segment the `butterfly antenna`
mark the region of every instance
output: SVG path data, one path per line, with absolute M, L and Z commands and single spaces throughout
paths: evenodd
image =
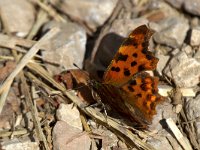
M 86 85 L 84 85 L 71 89 L 66 90 L 68 91 L 77 90 L 81 88 L 86 87 Z
M 79 69 L 82 70 L 77 64 L 73 63 L 74 66 Z

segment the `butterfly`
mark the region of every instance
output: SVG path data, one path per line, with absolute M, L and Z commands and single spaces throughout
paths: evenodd
M 104 73 L 103 78 L 101 82 L 91 79 L 88 74 L 82 71 L 78 70 L 71 71 L 72 76 L 75 77 L 77 82 L 88 86 L 91 92 L 96 94 L 103 105 L 108 105 L 111 109 L 111 110 L 116 112 L 135 127 L 142 128 L 147 128 L 149 124 L 151 124 L 153 117 L 156 113 L 156 107 L 163 99 L 158 92 L 158 83 L 159 79 L 150 75 L 150 74 L 144 71 L 151 70 L 155 70 L 159 59 L 155 57 L 152 52 L 148 50 L 149 45 L 149 41 L 151 37 L 154 32 L 145 25 L 141 25 L 131 32 L 128 37 L 124 41 L 115 55 L 113 59 L 107 69 Z M 87 95 L 87 92 L 82 92 L 82 93 Z M 91 97 L 89 98 L 86 99 L 92 99 Z M 65 80 L 68 81 L 68 78 Z
M 151 37 L 154 32 L 145 25 L 141 25 L 131 32 L 128 37 L 124 41 L 115 55 L 113 59 L 107 69 L 104 73 L 102 82 L 93 82 L 92 85 L 93 90 L 98 94 L 101 99 L 102 103 L 110 106 L 114 110 L 118 112 L 121 116 L 125 116 L 128 120 L 132 122 L 134 126 L 145 128 L 152 122 L 153 117 L 156 113 L 156 107 L 163 99 L 158 93 L 158 83 L 159 79 L 150 75 L 150 74 L 144 71 L 151 70 L 155 70 L 159 59 L 155 57 L 152 52 L 148 50 L 149 45 L 149 41 Z

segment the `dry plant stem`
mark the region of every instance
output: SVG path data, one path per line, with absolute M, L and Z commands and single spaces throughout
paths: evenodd
M 46 84 L 42 81 L 37 78 L 39 77 L 34 76 L 32 73 L 28 72 L 27 71 L 25 75 L 31 80 L 29 81 L 32 81 L 34 85 L 35 86 L 41 88 L 41 86 L 43 90 L 44 89 L 46 93 L 48 91 L 52 93 L 48 93 L 48 95 L 49 97 L 53 95 L 57 95 L 62 97 L 61 102 L 65 103 L 64 99 L 63 101 L 64 98 L 62 94 L 63 93 L 59 91 L 55 91 L 55 89 L 53 89 Z M 43 92 L 41 91 L 40 91 L 41 93 Z
M 195 130 L 193 126 L 193 122 L 189 122 L 185 114 L 184 110 L 183 110 L 179 113 L 181 113 L 181 117 L 182 117 L 186 125 L 186 128 L 185 126 L 187 133 L 188 131 L 188 135 L 190 139 L 191 143 L 195 149 L 196 149 L 200 150 L 200 145 L 198 143 L 197 139 L 198 139 L 195 135 L 196 131 L 195 133 Z
M 124 128 L 117 123 L 113 121 L 114 120 L 108 118 L 106 122 L 105 120 L 105 116 L 103 114 L 96 110 L 90 107 L 88 107 L 86 108 L 85 104 L 83 104 L 79 98 L 71 91 L 66 91 L 66 90 L 62 85 L 58 83 L 53 79 L 52 78 L 46 70 L 37 64 L 29 63 L 27 66 L 27 67 L 35 72 L 45 79 L 55 87 L 58 89 L 73 102 L 85 113 L 95 119 L 98 120 L 105 125 L 108 125 L 108 129 L 109 128 L 112 130 L 116 131 L 120 134 L 122 139 L 126 139 L 125 140 L 130 146 L 134 146 L 136 145 L 146 150 L 153 150 L 154 148 L 148 144 L 145 143 L 130 131 L 126 128 Z
M 37 118 L 38 128 L 39 126 L 38 130 L 40 134 L 41 140 L 43 141 L 45 149 L 47 150 L 51 150 L 50 149 L 48 145 L 48 143 L 46 137 L 43 132 L 41 126 L 40 121 L 39 123 L 39 118 L 38 120 Z M 33 109 L 34 107 L 35 117 L 36 115 L 38 119 L 38 114 L 38 113 L 36 105 L 36 103 L 34 103 L 34 106 Z
M 4 60 L 13 60 L 15 59 L 11 56 L 0 56 L 0 61 L 1 59 Z M 18 52 L 23 53 L 27 53 L 27 51 L 17 46 L 13 49 L 16 50 Z M 42 57 L 41 56 L 36 54 L 35 57 L 36 58 L 42 59 Z M 45 61 L 44 59 L 43 61 Z M 8 48 L 8 47 L 7 46 L 7 48 Z M 11 49 L 11 48 L 10 47 L 10 49 Z
M 1 54 L 0 58 L 0 62 L 2 59 L 3 61 L 8 60 L 13 60 L 15 59 L 11 56 L 2 56 Z
M 37 19 L 32 28 L 27 37 L 27 39 L 32 39 L 38 32 L 42 25 L 44 25 L 44 23 L 48 20 L 47 15 L 47 13 L 43 10 L 41 8 L 37 14 Z
M 7 96 L 9 92 L 10 87 L 12 83 L 12 80 L 8 81 L 6 86 L 5 86 L 4 90 L 0 96 L 0 115 L 3 109 L 3 107 L 5 103 Z
M 10 89 L 5 87 L 9 87 L 18 73 L 23 69 L 26 65 L 39 50 L 42 44 L 43 44 L 48 40 L 53 37 L 53 36 L 59 32 L 59 28 L 54 28 L 52 29 L 40 40 L 30 49 L 17 65 L 13 72 L 9 75 L 0 88 L 0 94 L 5 96 L 6 95 L 1 92 L 3 92 L 10 91 L 8 90 Z M 1 101 L 0 104 L 0 115 L 2 110 L 2 109 L 4 105 L 5 101 Z
M 0 131 L 0 137 L 8 137 L 12 135 L 15 136 L 23 135 L 28 133 L 27 130 L 28 129 L 18 129 L 20 130 L 10 131 Z
M 37 41 L 35 41 L 27 39 L 18 38 L 13 36 L 3 35 L 5 34 L 0 34 L 0 47 L 8 48 L 9 49 L 13 49 L 19 52 L 23 53 L 27 53 L 27 51 L 20 47 L 20 46 L 28 48 L 32 47 Z M 47 50 L 48 48 L 48 42 L 47 44 L 41 45 L 40 49 Z M 37 55 L 33 56 L 41 59 L 43 58 L 41 56 L 36 54 Z M 29 33 L 32 34 L 34 33 Z M 33 30 L 35 30 L 34 28 Z
M 9 92 L 10 86 L 11 88 L 12 81 L 9 81 L 5 89 L 1 95 L 0 100 L 0 115 L 3 109 L 3 107 L 4 105 Z M 14 54 L 15 54 L 15 53 L 14 52 Z M 11 135 L 12 137 L 12 134 Z
M 167 119 L 166 118 L 166 122 L 168 126 L 178 141 L 185 150 L 192 150 L 192 148 L 190 144 L 186 139 L 186 137 L 184 137 L 176 125 L 171 118 Z
M 86 132 L 91 132 L 91 129 L 87 123 L 85 114 L 81 111 L 80 112 L 80 118 L 84 128 Z
M 159 85 L 158 87 L 159 91 L 159 95 L 160 94 L 163 96 L 169 96 L 169 91 L 170 93 L 173 89 L 173 87 L 165 85 Z M 180 91 L 183 97 L 195 97 L 196 93 L 194 92 L 193 88 L 180 88 Z
M 9 48 L 12 49 L 17 49 L 17 46 L 15 45 L 20 45 L 26 47 L 32 47 L 36 42 L 36 41 L 21 39 L 23 38 L 18 38 L 16 37 L 3 34 L 0 34 L 0 46 L 3 47 Z
M 33 121 L 36 131 L 37 136 L 41 142 L 42 140 L 44 145 L 44 146 L 46 150 L 50 150 L 50 148 L 49 148 L 44 134 L 42 130 L 40 122 L 38 118 L 38 114 L 37 110 L 33 104 L 31 96 L 29 90 L 28 86 L 26 82 L 26 80 L 23 73 L 21 71 L 20 73 L 20 77 L 22 82 L 22 86 L 21 86 L 23 93 L 25 96 L 26 103 L 31 112 L 32 117 Z
M 39 0 L 30 0 L 32 1 L 42 8 L 44 10 L 52 17 L 57 21 L 60 22 L 66 22 L 66 20 L 55 11 L 52 7 L 47 5 L 44 3 L 43 3 Z
M 37 84 L 37 86 L 44 87 L 46 90 L 46 87 L 49 91 L 53 91 L 54 89 L 48 86 L 48 85 L 41 81 L 31 73 L 30 72 L 26 72 L 25 75 L 27 75 L 33 83 L 33 84 Z

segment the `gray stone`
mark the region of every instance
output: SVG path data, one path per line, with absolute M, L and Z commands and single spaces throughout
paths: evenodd
M 194 57 L 199 63 L 200 61 L 200 48 L 199 46 L 199 50 L 195 53 Z
M 0 145 L 1 149 L 8 150 L 23 150 L 21 149 L 26 150 L 39 150 L 39 146 L 37 142 L 31 142 L 31 140 L 27 138 L 24 139 L 20 138 L 21 139 L 13 138 L 15 139 L 10 139 L 6 141 L 1 142 Z
M 94 128 L 93 130 L 92 128 L 92 133 L 95 135 L 101 135 L 102 139 L 102 147 L 103 145 L 102 149 L 108 150 L 110 149 L 114 149 L 114 147 L 117 147 L 119 142 L 119 140 L 117 136 L 112 132 L 108 130 L 105 130 L 105 128 Z
M 164 0 L 166 1 L 172 5 L 173 6 L 180 9 L 183 7 L 187 12 L 194 15 L 198 15 L 199 17 L 200 13 L 200 8 L 199 10 L 200 6 L 200 1 L 198 0 Z
M 53 149 L 56 150 L 86 150 L 90 149 L 91 144 L 91 140 L 89 136 L 86 132 L 83 132 L 77 128 L 75 128 L 67 124 L 66 122 L 62 121 L 58 121 L 54 127 L 53 130 Z
M 183 150 L 180 145 L 174 137 L 165 130 L 163 130 L 157 134 L 153 135 L 155 136 L 150 137 L 147 139 L 147 143 L 153 146 L 155 149 L 160 150 L 175 150 L 173 149 L 179 150 Z
M 68 22 L 68 23 L 59 24 L 57 23 L 53 23 L 45 27 L 47 29 L 56 26 L 60 27 L 61 31 L 55 36 L 51 39 L 51 46 L 50 50 L 42 51 L 42 56 L 44 60 L 57 64 L 61 65 L 60 66 L 46 65 L 48 70 L 51 74 L 57 74 L 64 70 L 77 68 L 72 64 L 74 63 L 82 69 L 84 56 L 85 55 L 86 37 L 86 33 L 84 29 L 76 24 Z
M 154 48 L 157 56 L 158 55 L 167 55 L 173 51 L 173 48 L 169 47 L 169 46 L 157 44 L 155 48 Z
M 195 122 L 196 129 L 197 139 L 198 143 L 200 143 L 200 122 L 198 121 L 199 122 Z
M 165 68 L 167 63 L 169 60 L 170 56 L 166 55 L 156 55 L 157 59 L 158 57 L 160 61 L 158 61 L 157 67 L 156 71 L 157 70 L 160 75 L 162 75 L 162 72 L 164 68 Z
M 159 23 L 160 27 L 161 30 L 153 35 L 155 41 L 160 44 L 164 44 L 170 46 L 174 48 L 176 48 L 180 47 L 183 43 L 186 36 L 187 32 L 189 28 L 189 26 L 187 22 L 185 20 L 177 18 L 168 18 L 170 19 L 163 20 L 163 21 Z
M 196 27 L 194 27 L 191 31 L 190 43 L 192 46 L 196 46 L 200 45 L 200 26 Z
M 83 130 L 81 121 L 80 117 L 80 113 L 77 108 L 78 107 L 73 106 L 73 104 L 60 104 L 59 108 L 57 109 L 56 116 L 59 121 L 64 121 L 70 125 L 81 130 L 81 131 Z
M 2 22 L 4 26 L 10 33 L 15 34 L 20 37 L 25 37 L 29 32 L 32 27 L 35 20 L 35 11 L 34 7 L 29 1 L 25 0 L 0 0 L 0 11 Z
M 168 76 L 174 80 L 177 85 L 177 86 L 182 87 L 191 87 L 196 86 L 199 82 L 200 68 L 200 64 L 197 60 L 193 58 L 189 58 L 186 54 L 185 52 L 179 52 L 178 54 L 173 57 L 169 63 L 169 65 L 165 68 L 164 73 Z
M 155 20 L 156 22 L 160 20 L 163 20 L 172 16 L 178 18 L 180 18 L 181 14 L 181 13 L 177 11 L 178 10 L 172 7 L 171 6 L 171 5 L 162 0 L 151 0 L 151 1 L 148 6 L 148 11 L 149 9 L 148 13 L 145 14 L 145 17 L 147 14 L 149 21 L 153 21 Z M 153 15 L 154 14 L 156 15 L 154 18 Z M 150 17 L 151 15 L 152 17 Z
M 183 4 L 184 0 L 164 0 L 166 1 L 176 8 L 181 8 Z
M 200 106 L 200 95 L 197 96 L 197 97 L 193 99 L 194 98 L 189 99 L 186 103 L 185 108 L 187 113 L 186 114 L 189 120 L 193 120 L 199 117 L 200 117 L 200 108 L 199 110 Z
M 174 56 L 177 55 L 180 51 L 181 50 L 177 48 L 175 49 L 170 53 Z
M 188 55 L 192 55 L 193 51 L 192 47 L 189 45 L 184 45 L 181 50 L 183 51 Z
M 51 4 L 52 2 L 55 6 L 59 6 L 60 7 L 56 7 L 61 10 L 65 13 L 69 15 L 72 19 L 75 19 L 79 21 L 80 22 L 87 24 L 92 30 L 96 30 L 97 27 L 103 25 L 103 24 L 108 18 L 112 13 L 114 8 L 115 8 L 118 0 L 108 0 L 110 1 L 104 0 L 81 0 L 61 0 L 63 1 L 57 0 L 51 0 Z
M 132 30 L 133 30 L 137 27 L 144 24 L 148 24 L 148 20 L 144 18 L 138 18 L 136 19 L 118 19 L 114 21 L 111 28 L 109 32 L 113 32 L 123 37 L 127 37 Z
M 195 27 L 199 25 L 199 18 L 197 17 L 193 17 L 195 18 L 190 18 L 192 19 L 188 21 L 190 21 L 190 25 L 191 27 Z
M 196 133 L 198 142 L 200 142 L 200 122 L 198 118 L 200 118 L 200 95 L 197 96 L 197 97 L 193 99 L 193 98 L 190 99 L 186 102 L 185 109 L 187 113 L 186 114 L 189 121 L 191 120 L 195 120 L 194 123 L 195 128 L 196 126 L 195 130 L 196 128 Z
M 190 13 L 196 15 L 198 15 L 199 17 L 200 13 L 200 8 L 199 10 L 200 6 L 200 1 L 198 0 L 185 0 L 184 5 L 185 10 Z

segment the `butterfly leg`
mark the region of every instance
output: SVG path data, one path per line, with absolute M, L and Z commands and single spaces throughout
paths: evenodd
M 96 101 L 96 103 L 89 106 L 96 107 L 100 106 L 102 111 L 103 108 L 104 113 L 103 114 L 105 118 L 105 119 L 107 123 L 107 112 L 105 104 L 102 102 L 100 97 L 96 92 L 92 90 L 92 95 L 93 97 Z

